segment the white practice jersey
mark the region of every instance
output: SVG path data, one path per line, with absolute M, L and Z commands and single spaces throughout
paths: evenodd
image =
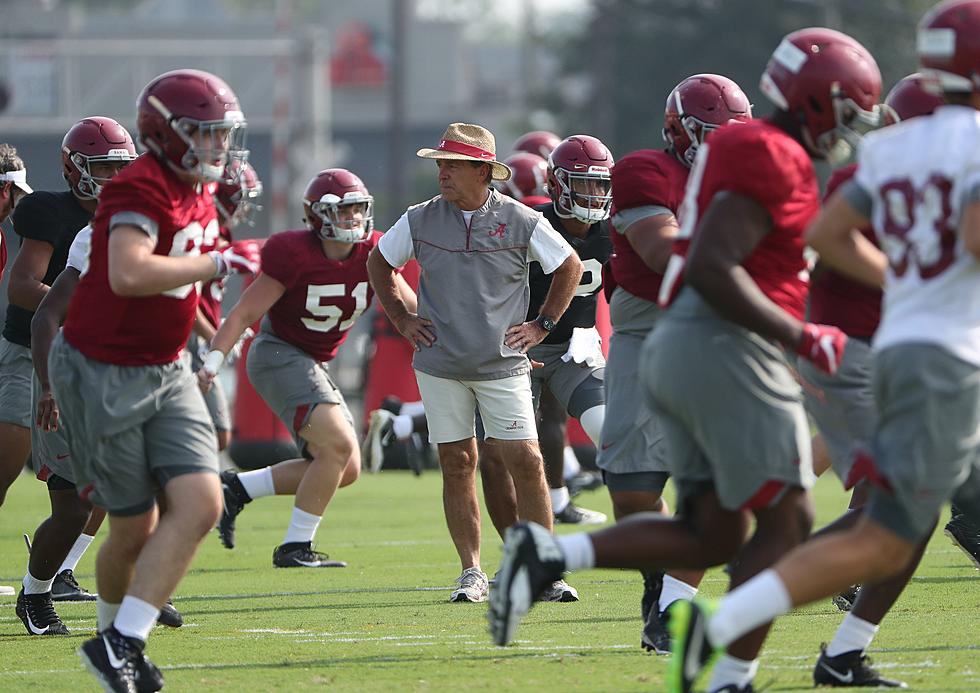
M 871 199 L 871 220 L 880 244 L 889 261 L 884 293 L 882 319 L 873 343 L 878 350 L 900 343 L 937 343 L 968 362 L 980 365 L 980 262 L 964 248 L 958 229 L 964 202 L 980 188 L 980 111 L 960 106 L 942 106 L 932 116 L 924 116 L 869 134 L 862 143 L 855 180 Z
M 86 225 L 77 234 L 70 247 L 67 262 L 67 266 L 76 269 L 80 275 L 84 275 L 88 270 L 92 234 L 93 230 L 91 225 Z

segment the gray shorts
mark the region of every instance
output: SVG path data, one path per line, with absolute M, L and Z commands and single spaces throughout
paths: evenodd
M 32 467 L 38 479 L 47 482 L 53 474 L 75 485 L 75 480 L 70 458 L 65 421 L 63 415 L 59 419 L 58 429 L 54 431 L 42 431 L 32 421 L 31 432 L 31 459 Z M 34 420 L 36 422 L 37 406 L 41 391 L 41 386 L 39 381 L 35 375 L 32 379 L 32 409 Z
M 9 342 L 0 336 L 0 423 L 8 423 L 27 428 L 31 428 L 31 399 L 33 366 L 30 348 Z
M 601 470 L 618 475 L 660 473 L 669 471 L 661 430 L 648 405 L 646 394 L 638 374 L 640 354 L 644 339 L 662 315 L 661 309 L 654 303 L 635 296 L 619 287 L 614 293 L 610 305 L 610 315 L 613 327 L 605 373 L 606 411 L 600 438 L 600 448 L 597 454 L 597 465 Z
M 808 360 L 799 357 L 796 364 L 803 388 L 806 409 L 826 444 L 832 467 L 842 482 L 846 481 L 853 465 L 855 450 L 868 448 L 876 421 L 876 410 L 872 388 L 873 357 L 871 347 L 860 339 L 848 339 L 840 367 L 834 376 L 819 370 Z
M 218 472 L 218 459 L 214 429 L 195 378 L 181 358 L 170 364 L 147 366 L 119 366 L 89 359 L 68 344 L 60 333 L 54 342 L 49 358 L 53 390 L 66 426 L 74 482 L 82 495 L 117 516 L 142 514 L 154 506 L 156 493 L 173 478 L 187 473 Z
M 545 383 L 571 417 L 578 418 L 590 408 L 604 404 L 604 364 L 590 367 L 583 364 L 563 361 L 562 356 L 568 351 L 568 343 L 560 344 L 540 344 L 529 350 L 528 357 L 543 363 L 544 367 L 530 371 L 534 411 L 538 409 L 542 388 Z
M 220 380 L 216 378 L 212 382 L 212 388 L 203 396 L 216 431 L 230 431 L 232 427 L 229 405 Z M 203 361 L 200 356 L 199 347 L 200 343 L 204 341 L 202 337 L 192 333 L 187 345 L 187 352 L 190 356 L 190 365 L 192 372 L 197 373 L 203 365 Z
M 713 486 L 723 507 L 729 510 L 763 507 L 774 501 L 787 486 L 808 488 L 813 482 L 809 427 L 803 406 L 801 388 L 782 348 L 720 317 L 691 289 L 686 287 L 644 343 L 639 372 L 663 430 L 671 472 L 682 500 L 691 496 L 693 490 Z
M 297 433 L 305 427 L 312 411 L 320 403 L 339 405 L 353 430 L 353 419 L 340 390 L 331 379 L 327 364 L 316 360 L 308 354 L 270 333 L 262 331 L 251 344 L 247 358 L 247 371 L 251 384 L 267 404 L 279 417 L 292 433 L 297 447 L 303 455 L 309 457 L 305 440 Z
M 889 489 L 875 486 L 869 508 L 870 516 L 878 523 L 911 542 L 918 542 L 928 534 L 944 503 L 952 499 L 966 508 L 976 508 L 980 497 L 980 441 L 977 431 L 980 418 L 980 368 L 961 360 L 939 346 L 927 344 L 903 344 L 890 347 L 876 354 L 874 384 L 875 399 L 880 416 L 872 441 L 872 456 L 876 470 L 884 477 Z

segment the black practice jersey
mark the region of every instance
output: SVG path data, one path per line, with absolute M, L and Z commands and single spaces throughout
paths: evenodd
M 72 192 L 35 191 L 21 200 L 14 210 L 12 217 L 15 232 L 23 239 L 30 239 L 47 243 L 53 246 L 53 251 L 42 283 L 50 286 L 66 266 L 69 249 L 77 233 L 91 221 L 92 215 L 82 207 Z M 30 347 L 30 325 L 34 312 L 10 303 L 7 308 L 3 337 L 10 342 Z
M 543 344 L 558 344 L 571 340 L 573 327 L 594 327 L 598 294 L 602 286 L 602 266 L 608 259 L 612 251 L 608 220 L 593 224 L 584 238 L 578 238 L 565 231 L 561 219 L 555 212 L 552 203 L 533 207 L 543 215 L 577 253 L 584 266 L 581 282 L 568 308 L 552 332 L 543 340 Z M 552 276 L 544 274 L 539 263 L 532 262 L 529 269 L 530 301 L 527 320 L 535 320 L 551 286 Z

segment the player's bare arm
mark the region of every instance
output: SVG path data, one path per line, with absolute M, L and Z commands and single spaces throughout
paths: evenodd
M 8 291 L 8 297 L 11 303 L 28 310 L 35 310 L 48 291 L 48 286 L 43 283 L 43 279 L 47 271 L 54 249 L 50 243 L 34 239 L 24 238 L 21 249 L 11 267 Z
M 583 273 L 583 266 L 576 253 L 571 252 L 554 272 L 552 282 L 547 295 L 539 311 L 539 315 L 556 322 L 561 318 L 570 303 L 579 284 Z M 549 333 L 538 321 L 532 320 L 508 328 L 505 334 L 505 345 L 522 353 L 541 342 Z
M 765 295 L 741 264 L 772 229 L 772 221 L 766 209 L 750 198 L 730 192 L 724 192 L 714 197 L 697 230 L 686 265 L 685 280 L 723 317 L 765 337 L 774 339 L 793 347 L 801 341 L 804 324 L 780 308 Z
M 216 328 L 208 321 L 200 307 L 199 307 L 195 316 L 195 320 L 193 328 L 194 333 L 198 335 L 208 342 L 210 343 L 213 339 L 216 333 Z
M 980 199 L 975 199 L 964 207 L 961 215 L 959 232 L 965 247 L 975 258 L 980 259 Z
M 174 257 L 153 254 L 157 241 L 138 227 L 122 224 L 113 227 L 109 235 L 108 252 L 108 278 L 112 291 L 120 296 L 129 297 L 151 296 L 199 281 L 204 281 L 215 277 L 218 272 L 218 267 L 210 255 Z
M 647 267 L 653 271 L 660 274 L 664 273 L 673 248 L 673 241 L 678 231 L 678 224 L 674 214 L 659 214 L 636 221 L 628 227 L 625 233 L 625 237 Z
M 66 315 L 71 298 L 79 281 L 80 273 L 73 267 L 67 267 L 59 275 L 38 306 L 31 322 L 31 349 L 34 368 L 41 387 L 41 394 L 37 404 L 37 425 L 44 431 L 56 431 L 58 427 L 59 411 L 51 390 L 48 368 L 48 357 L 53 342 Z
M 387 261 L 376 246 L 369 255 L 367 265 L 370 282 L 374 291 L 386 314 L 402 336 L 409 340 L 417 351 L 423 346 L 430 347 L 436 340 L 430 321 L 417 315 L 412 308 L 410 296 L 413 300 L 415 295 L 402 279 L 402 286 L 397 282 L 400 278 L 394 268 Z
M 868 224 L 868 219 L 853 207 L 839 191 L 825 205 L 818 216 L 807 229 L 805 236 L 807 243 L 819 253 L 821 262 L 838 271 L 871 286 L 880 287 L 884 284 L 887 257 L 863 236 L 857 229 Z

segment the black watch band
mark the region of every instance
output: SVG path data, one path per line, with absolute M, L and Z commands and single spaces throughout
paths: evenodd
M 555 321 L 548 317 L 544 315 L 539 315 L 534 321 L 540 326 L 547 332 L 550 333 L 554 330 L 556 325 Z

